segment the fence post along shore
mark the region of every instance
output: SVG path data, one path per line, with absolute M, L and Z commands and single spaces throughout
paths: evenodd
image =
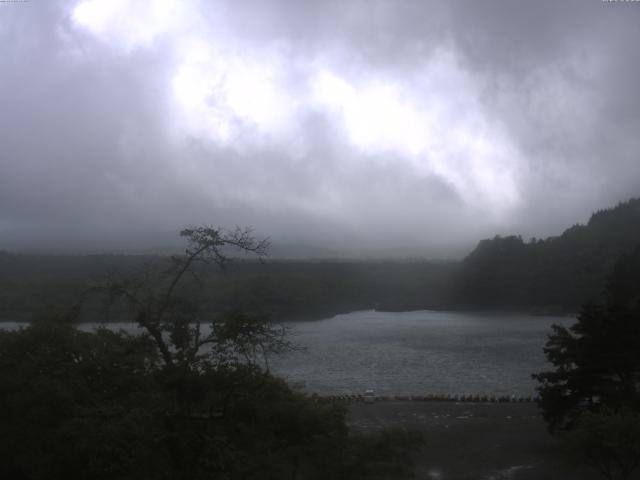
M 454 394 L 432 393 L 421 395 L 406 395 L 400 394 L 386 395 L 372 395 L 368 392 L 363 394 L 318 395 L 319 398 L 334 403 L 350 403 L 359 402 L 368 403 L 388 401 L 440 402 L 465 403 L 529 403 L 538 401 L 537 396 L 513 395 L 465 394 Z

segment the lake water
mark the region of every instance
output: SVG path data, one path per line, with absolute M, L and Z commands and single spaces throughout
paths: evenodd
M 458 395 L 467 394 L 507 395 L 534 395 L 536 383 L 531 379 L 531 374 L 549 368 L 543 353 L 543 348 L 552 323 L 568 325 L 575 322 L 573 318 L 467 312 L 418 311 L 394 313 L 370 311 L 358 311 L 322 320 L 288 323 L 290 341 L 304 349 L 270 359 L 271 370 L 307 391 L 327 395 L 357 394 L 371 388 L 381 395 L 423 395 L 434 393 Z M 131 324 L 116 324 L 112 327 L 133 331 L 137 329 Z M 20 324 L 3 323 L 0 328 L 16 328 Z M 84 324 L 80 328 L 89 330 L 96 325 Z
M 576 321 L 571 318 L 502 314 L 420 311 L 395 313 L 368 311 L 360 311 L 311 322 L 296 322 L 291 325 L 290 337 L 298 345 L 305 347 L 305 351 L 293 353 L 273 360 L 271 369 L 293 382 L 300 383 L 306 391 L 328 394 L 352 394 L 373 388 L 377 394 L 394 395 L 439 393 L 450 394 L 535 395 L 536 382 L 531 379 L 531 374 L 549 368 L 542 351 L 552 323 L 568 325 Z

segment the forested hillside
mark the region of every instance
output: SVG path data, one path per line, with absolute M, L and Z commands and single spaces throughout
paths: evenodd
M 268 258 L 264 261 L 235 261 L 224 271 L 202 267 L 199 280 L 205 283 L 201 302 L 211 314 L 237 309 L 271 314 L 280 319 L 318 318 L 360 309 L 400 310 L 452 308 L 505 308 L 547 313 L 573 312 L 584 302 L 598 299 L 605 286 L 605 279 L 621 254 L 629 252 L 640 243 L 640 199 L 634 199 L 612 208 L 595 212 L 586 225 L 575 225 L 557 237 L 525 241 L 519 236 L 496 237 L 482 241 L 462 262 L 394 261 L 288 261 Z M 127 275 L 145 270 L 149 265 L 160 269 L 170 264 L 170 258 L 131 255 L 48 256 L 22 255 L 0 252 L 0 320 L 29 320 L 39 315 L 69 308 L 84 290 L 110 274 Z M 97 319 L 99 305 L 92 305 Z
M 221 313 L 231 310 L 237 310 L 267 313 L 278 319 L 296 319 L 317 318 L 362 309 L 405 310 L 447 307 L 450 303 L 451 284 L 457 264 L 450 262 L 400 261 L 286 261 L 268 258 L 264 261 L 234 261 L 222 272 L 216 268 L 200 266 L 198 280 L 204 282 L 204 288 L 193 288 L 202 292 L 200 302 L 209 314 Z M 108 275 L 129 276 L 153 268 L 161 270 L 170 264 L 169 257 L 153 257 L 114 255 L 70 256 L 40 256 L 0 253 L 0 321 L 26 320 L 55 311 L 62 313 L 76 302 L 82 292 Z M 90 317 L 98 319 L 100 315 L 100 305 L 91 305 Z
M 454 298 L 457 305 L 480 307 L 528 308 L 542 312 L 573 311 L 584 302 L 598 299 L 603 292 L 606 277 L 611 271 L 616 260 L 623 254 L 632 251 L 640 242 L 640 199 L 632 199 L 613 208 L 599 211 L 593 214 L 586 225 L 574 225 L 559 236 L 525 242 L 520 236 L 497 237 L 480 241 L 477 247 L 463 260 L 456 282 Z

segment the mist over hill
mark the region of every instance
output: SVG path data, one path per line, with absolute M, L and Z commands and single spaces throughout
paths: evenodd
M 392 259 L 348 258 L 272 258 L 262 262 L 237 258 L 224 273 L 212 267 L 201 269 L 205 284 L 201 293 L 207 312 L 214 314 L 232 310 L 245 310 L 269 314 L 278 319 L 318 318 L 360 309 L 396 310 L 441 309 L 511 309 L 543 313 L 573 312 L 584 302 L 598 299 L 605 286 L 605 280 L 618 257 L 640 244 L 640 199 L 633 199 L 613 207 L 595 212 L 586 225 L 574 225 L 555 238 L 525 240 L 520 236 L 498 236 L 480 241 L 475 249 L 461 261 L 442 260 L 436 261 L 417 258 Z M 65 312 L 83 291 L 112 271 L 124 275 L 140 270 L 146 264 L 162 265 L 171 261 L 166 255 L 29 255 L 0 252 L 0 320 L 28 320 L 51 311 Z M 100 319 L 99 305 L 94 305 L 90 318 Z

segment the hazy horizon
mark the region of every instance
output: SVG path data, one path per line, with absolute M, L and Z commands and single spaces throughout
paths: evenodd
M 574 223 L 585 223 L 594 211 L 640 195 L 640 97 L 636 81 L 640 74 L 640 2 L 567 1 L 513 2 L 351 0 L 318 2 L 283 0 L 248 1 L 160 0 L 137 2 L 119 0 L 0 1 L 0 251 L 71 253 L 151 252 L 180 247 L 179 230 L 189 225 L 253 226 L 257 237 L 271 237 L 275 256 L 382 258 L 460 258 L 486 236 L 520 234 L 525 238 L 557 235 Z
M 464 242 L 435 245 L 431 244 L 423 245 L 411 244 L 374 247 L 355 244 L 329 244 L 321 245 L 294 239 L 287 239 L 267 237 L 254 230 L 254 236 L 258 239 L 265 239 L 270 243 L 265 258 L 277 260 L 376 261 L 455 261 L 463 259 L 469 253 L 483 240 L 499 236 L 520 236 L 526 242 L 533 238 L 543 239 L 557 237 L 570 227 L 577 224 L 584 225 L 588 222 L 591 212 L 586 218 L 572 223 L 547 236 L 532 235 L 527 237 L 516 231 L 510 232 L 494 233 Z M 76 240 L 55 241 L 48 245 L 40 242 L 23 241 L 15 244 L 8 243 L 0 248 L 0 252 L 33 255 L 173 255 L 183 253 L 186 243 L 177 230 L 162 232 L 154 237 L 165 239 L 164 243 L 150 240 L 150 232 L 129 232 L 128 236 L 107 239 L 82 237 Z M 249 260 L 257 259 L 254 255 L 239 254 Z M 214 227 L 226 230 L 226 227 L 214 225 Z M 229 251 L 233 258 L 238 252 Z M 611 208 L 616 206 L 611 205 L 603 208 Z

